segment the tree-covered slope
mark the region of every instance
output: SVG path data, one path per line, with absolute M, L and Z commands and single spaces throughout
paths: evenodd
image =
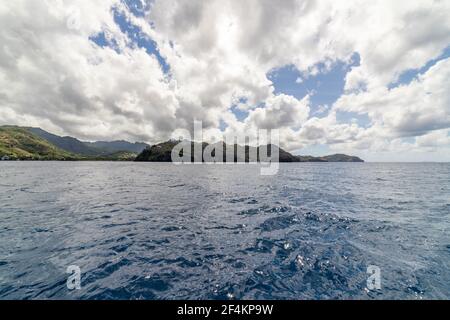
M 71 153 L 78 154 L 89 157 L 112 158 L 114 154 L 122 154 L 126 153 L 131 154 L 133 153 L 137 155 L 145 149 L 148 145 L 144 143 L 133 143 L 126 141 L 107 141 L 87 142 L 81 141 L 73 137 L 67 136 L 62 137 L 48 132 L 40 128 L 35 128 L 31 127 L 26 129 L 53 144 L 57 147 Z
M 86 156 L 94 156 L 102 154 L 102 151 L 87 145 L 83 142 L 75 138 L 67 136 L 63 137 L 50 133 L 40 128 L 34 128 L 30 127 L 25 129 L 54 145 L 56 147 L 71 153 L 78 154 Z
M 58 148 L 46 140 L 32 133 L 24 128 L 9 126 L 2 126 L 0 129 L 0 158 L 6 156 L 13 160 L 76 160 L 80 158 L 79 156 Z
M 223 144 L 222 155 L 223 162 L 249 162 L 254 161 L 256 155 L 257 162 L 262 160 L 259 158 L 260 148 L 264 148 L 261 154 L 270 156 L 272 152 L 278 151 L 278 161 L 281 162 L 365 162 L 357 157 L 348 156 L 343 154 L 323 157 L 301 156 L 292 155 L 292 154 L 275 145 L 271 145 L 256 147 Z M 147 148 L 137 156 L 136 161 L 153 162 L 172 162 L 172 149 L 181 142 L 171 140 Z M 191 153 L 191 158 L 189 162 L 195 162 L 208 161 L 204 159 L 194 159 L 194 142 L 183 141 L 188 151 L 190 145 Z M 209 145 L 204 142 L 200 149 L 204 150 Z M 220 156 L 216 158 L 220 159 Z
M 102 150 L 108 153 L 125 152 L 134 153 L 138 154 L 146 148 L 150 146 L 145 143 L 135 142 L 137 143 L 133 143 L 126 141 L 120 140 L 118 141 L 104 141 L 88 142 L 84 142 L 84 144 L 90 147 L 98 150 Z

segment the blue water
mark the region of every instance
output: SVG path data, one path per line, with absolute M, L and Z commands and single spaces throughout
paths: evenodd
M 312 163 L 282 164 L 278 176 L 261 176 L 256 165 L 194 165 L 178 166 L 154 163 L 28 162 L 1 162 L 0 167 L 0 299 L 441 299 L 450 298 L 450 164 L 338 164 Z M 66 270 L 69 265 L 78 265 L 82 270 L 81 290 L 68 291 Z M 381 269 L 381 290 L 369 290 L 367 268 L 372 264 Z

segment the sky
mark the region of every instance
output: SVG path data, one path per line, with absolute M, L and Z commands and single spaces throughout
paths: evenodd
M 334 153 L 357 155 L 368 161 L 450 161 L 450 2 L 446 0 L 375 1 L 353 0 L 342 1 L 324 0 L 227 0 L 101 0 L 18 0 L 0 2 L 0 124 L 36 126 L 60 135 L 69 135 L 88 141 L 122 139 L 155 143 L 181 136 L 192 130 L 194 121 L 202 121 L 206 140 L 224 136 L 246 136 L 259 129 L 278 129 L 282 147 L 296 154 L 324 155 Z

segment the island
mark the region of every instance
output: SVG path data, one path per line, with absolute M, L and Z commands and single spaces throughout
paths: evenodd
M 269 156 L 275 151 L 278 151 L 278 162 L 284 163 L 307 162 L 365 162 L 358 157 L 342 154 L 338 154 L 320 157 L 291 155 L 292 154 L 275 145 L 268 145 L 256 147 L 248 146 L 243 146 L 236 144 L 232 145 L 228 145 L 222 142 L 211 145 L 207 143 L 199 143 L 188 141 L 184 141 L 190 149 L 190 155 L 189 162 L 205 162 L 204 158 L 199 159 L 194 157 L 194 151 L 196 144 L 203 154 L 207 146 L 220 147 L 216 144 L 222 144 L 221 149 L 223 152 L 222 157 L 216 157 L 214 151 L 210 154 L 221 162 L 233 162 L 246 163 L 251 162 L 251 154 L 256 156 L 257 162 L 262 161 L 259 157 L 261 147 L 265 149 L 263 153 Z M 135 161 L 140 162 L 172 162 L 172 152 L 175 147 L 183 141 L 169 140 L 159 144 L 148 147 L 144 150 L 136 157 Z
M 151 146 L 142 142 L 133 143 L 125 141 L 109 141 L 85 142 L 69 136 L 62 137 L 48 132 L 40 128 L 12 126 L 0 126 L 0 161 L 24 160 L 33 161 L 125 161 L 148 162 L 172 162 L 172 150 L 183 141 L 171 140 Z M 237 145 L 227 145 L 223 142 L 219 142 L 222 146 L 223 154 L 220 162 L 248 162 L 256 156 L 258 162 L 261 147 L 266 149 L 261 154 L 271 155 L 274 150 L 279 152 L 278 162 L 365 162 L 357 157 L 341 154 L 319 157 L 294 155 L 275 145 L 270 145 L 255 147 Z M 191 155 L 196 147 L 203 152 L 207 148 L 216 147 L 212 144 L 184 141 L 191 149 Z M 199 161 L 192 156 L 189 160 L 194 163 Z M 199 160 L 204 162 L 203 158 Z
M 21 160 L 26 161 L 131 161 L 135 160 L 136 156 L 149 145 L 144 143 L 132 143 L 124 141 L 98 142 L 85 142 L 69 136 L 62 137 L 48 132 L 39 128 L 12 126 L 0 126 L 0 160 L 7 161 Z

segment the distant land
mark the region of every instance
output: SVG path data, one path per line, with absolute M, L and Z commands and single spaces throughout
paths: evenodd
M 180 142 L 172 140 L 152 146 L 139 142 L 133 143 L 125 141 L 111 141 L 85 142 L 69 136 L 62 137 L 48 132 L 40 128 L 12 126 L 0 126 L 0 160 L 23 160 L 86 161 L 126 161 L 149 162 L 171 162 L 172 149 Z M 296 156 L 274 145 L 264 146 L 271 152 L 277 148 L 279 152 L 279 162 L 365 162 L 357 157 L 339 154 L 321 157 L 303 156 Z M 235 156 L 233 162 L 248 162 L 251 152 L 258 154 L 259 147 L 224 145 L 223 162 L 227 160 L 226 153 L 234 151 Z M 209 145 L 203 142 L 202 148 L 203 150 Z M 195 143 L 190 142 L 192 149 Z M 244 153 L 244 157 L 237 156 Z
M 234 145 L 227 145 L 222 142 L 223 148 L 222 162 L 227 162 L 227 158 L 230 159 L 229 162 L 249 162 L 250 154 L 259 155 L 259 148 L 267 148 L 269 157 L 274 150 L 278 149 L 279 155 L 279 162 L 345 162 L 364 162 L 363 160 L 357 157 L 339 154 L 321 157 L 303 156 L 296 156 L 274 145 L 269 145 L 257 147 Z M 181 141 L 174 141 L 172 140 L 149 147 L 148 147 L 141 153 L 137 157 L 135 161 L 142 162 L 172 162 L 172 149 Z M 195 154 L 193 153 L 195 142 L 186 142 L 188 147 L 190 143 L 191 155 Z M 210 145 L 204 142 L 201 146 L 202 150 L 203 150 Z M 190 161 L 195 162 L 194 156 L 190 156 Z M 227 153 L 233 155 L 233 160 L 231 160 L 231 156 L 227 157 Z M 204 161 L 204 159 L 197 159 L 198 162 Z M 259 156 L 256 160 L 260 161 Z M 215 156 L 214 152 L 212 155 Z
M 131 143 L 126 141 L 96 142 L 84 142 L 72 137 L 63 137 L 55 135 L 39 128 L 11 126 L 0 126 L 0 159 L 7 160 L 36 160 L 79 161 L 85 160 L 100 161 L 133 161 L 139 153 L 150 145 L 143 143 Z

